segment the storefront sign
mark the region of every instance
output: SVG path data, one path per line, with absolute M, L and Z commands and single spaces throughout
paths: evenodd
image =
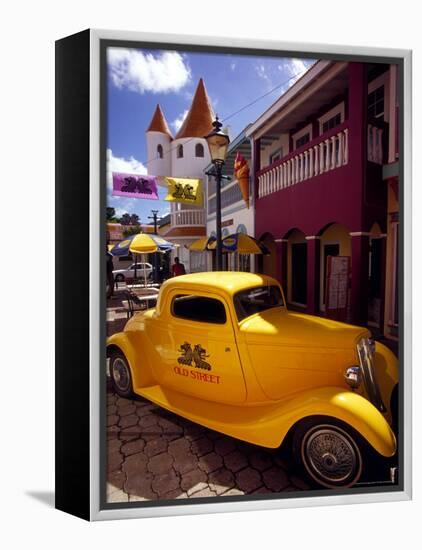
M 221 227 L 228 227 L 232 225 L 233 225 L 234 221 L 233 219 L 229 219 L 229 220 L 224 221 L 221 223 Z
M 349 284 L 351 271 L 350 266 L 350 257 L 346 256 L 328 256 L 327 259 L 326 296 L 326 315 L 333 319 L 342 320 L 346 320 L 349 302 Z

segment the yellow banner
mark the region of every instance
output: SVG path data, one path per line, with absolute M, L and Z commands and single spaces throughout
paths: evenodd
M 166 201 L 175 202 L 181 202 L 199 206 L 203 206 L 202 181 L 198 179 L 174 178 L 168 177 L 164 177 L 168 186 L 168 193 L 165 199 Z

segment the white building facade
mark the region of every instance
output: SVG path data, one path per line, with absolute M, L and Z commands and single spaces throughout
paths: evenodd
M 204 136 L 211 132 L 214 113 L 203 80 L 200 79 L 189 111 L 183 123 L 174 138 L 172 135 L 160 106 L 158 104 L 146 133 L 147 141 L 148 165 L 148 173 L 160 178 L 169 177 L 191 178 L 204 180 L 204 172 L 206 167 L 210 162 L 209 150 Z M 189 247 L 194 241 L 206 235 L 206 214 L 205 201 L 206 193 L 204 193 L 204 206 L 194 206 L 183 203 L 170 202 L 170 226 L 163 237 L 173 243 L 176 248 L 172 254 L 173 258 L 177 256 L 184 265 L 187 272 L 200 271 L 206 270 L 206 256 L 202 254 L 191 253 Z

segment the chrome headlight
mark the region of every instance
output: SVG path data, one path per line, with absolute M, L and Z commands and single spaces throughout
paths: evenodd
M 357 350 L 364 383 L 366 391 L 371 402 L 376 408 L 382 412 L 386 411 L 376 379 L 375 372 L 375 342 L 369 338 L 361 338 L 357 345 Z
M 346 382 L 352 389 L 356 389 L 361 385 L 362 381 L 362 375 L 360 366 L 355 365 L 355 366 L 348 367 L 345 371 L 344 376 Z

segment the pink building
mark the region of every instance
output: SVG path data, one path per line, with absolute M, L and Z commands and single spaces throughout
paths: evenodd
M 391 139 L 396 136 L 396 67 L 382 64 L 322 60 L 317 63 L 248 128 L 247 134 L 252 138 L 255 182 L 255 236 L 263 241 L 271 251 L 271 255 L 263 258 L 258 269 L 275 276 L 283 283 L 288 301 L 293 308 L 316 314 L 324 314 L 326 309 L 327 257 L 344 256 L 350 258 L 349 308 L 347 318 L 354 323 L 371 325 L 381 332 L 385 329 L 386 303 L 386 274 L 388 221 L 387 217 L 388 187 L 384 180 L 386 164 L 397 161 Z

